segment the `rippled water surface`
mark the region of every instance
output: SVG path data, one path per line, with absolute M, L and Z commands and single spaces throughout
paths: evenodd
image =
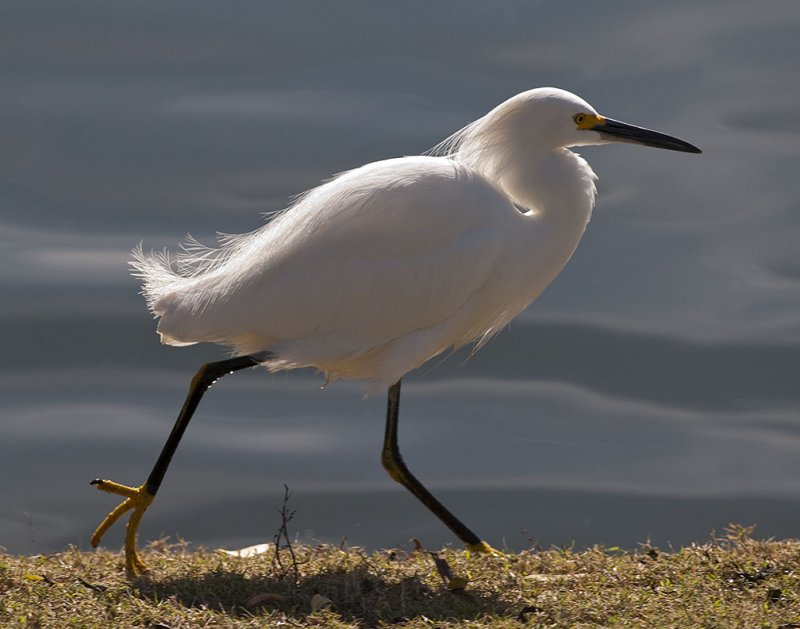
M 797 536 L 800 519 L 800 128 L 800 72 L 797 65 L 800 7 L 796 2 L 675 2 L 658 5 L 629 1 L 602 7 L 565 2 L 270 3 L 146 2 L 6 3 L 0 23 L 0 328 L 3 351 L 0 385 L 0 544 L 15 552 L 44 552 L 87 543 L 90 532 L 115 501 L 87 486 L 96 475 L 134 484 L 144 481 L 167 434 L 196 367 L 224 355 L 215 347 L 163 348 L 126 264 L 132 246 L 174 247 L 187 231 L 209 243 L 216 233 L 252 230 L 271 212 L 331 174 L 380 158 L 421 152 L 514 93 L 542 84 L 573 90 L 612 117 L 670 132 L 703 148 L 701 157 L 621 145 L 582 149 L 600 177 L 598 204 L 583 243 L 563 274 L 531 308 L 473 359 L 462 353 L 420 369 L 404 386 L 400 439 L 407 462 L 468 524 L 495 545 L 566 544 L 686 544 L 732 522 L 757 523 L 761 535 Z M 271 376 L 255 371 L 229 377 L 212 389 L 197 414 L 140 532 L 143 540 L 169 534 L 207 545 L 247 545 L 273 537 L 284 483 L 293 490 L 294 530 L 301 538 L 379 546 L 405 545 L 414 536 L 430 547 L 457 540 L 385 474 L 379 462 L 384 404 L 382 397 L 364 399 L 358 383 L 323 384 L 314 372 Z M 106 542 L 120 544 L 121 526 Z

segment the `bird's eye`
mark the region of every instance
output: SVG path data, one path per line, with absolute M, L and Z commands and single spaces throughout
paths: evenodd
M 573 120 L 577 125 L 581 125 L 586 119 L 586 118 L 585 114 L 581 113 L 580 113 L 573 116 Z

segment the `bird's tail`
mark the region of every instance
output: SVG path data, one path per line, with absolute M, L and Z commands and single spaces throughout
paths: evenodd
M 156 309 L 156 304 L 160 297 L 176 288 L 185 279 L 173 269 L 169 252 L 165 249 L 159 252 L 153 251 L 145 252 L 141 243 L 132 252 L 132 258 L 129 263 L 133 276 L 141 280 L 142 284 L 141 294 L 145 297 L 148 307 L 155 316 L 163 314 Z
M 207 340 L 207 333 L 203 329 L 203 318 L 196 315 L 203 309 L 203 291 L 196 290 L 201 271 L 199 263 L 191 266 L 187 262 L 186 257 L 171 255 L 168 250 L 145 252 L 141 244 L 132 251 L 132 258 L 129 262 L 133 275 L 142 281 L 141 293 L 145 298 L 149 309 L 155 317 L 160 318 L 158 330 L 163 343 L 177 346 L 188 345 Z

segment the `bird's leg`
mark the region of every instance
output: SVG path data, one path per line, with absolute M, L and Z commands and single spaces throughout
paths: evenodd
M 189 392 L 171 432 L 146 482 L 138 487 L 131 487 L 98 478 L 90 482 L 100 490 L 121 496 L 126 499 L 109 513 L 91 536 L 91 545 L 96 547 L 107 530 L 129 510 L 134 510 L 127 524 L 125 545 L 126 568 L 129 575 L 135 576 L 148 570 L 147 566 L 140 558 L 136 549 L 136 542 L 138 527 L 143 515 L 155 496 L 181 439 L 203 395 L 214 382 L 225 375 L 245 368 L 252 367 L 269 358 L 269 353 L 259 353 L 206 364 L 201 367 L 192 379 Z
M 382 452 L 382 463 L 392 479 L 403 485 L 464 542 L 468 550 L 475 552 L 485 552 L 498 553 L 491 546 L 476 535 L 447 509 L 438 499 L 434 497 L 410 471 L 403 460 L 399 450 L 397 437 L 401 380 L 390 387 L 388 393 L 387 416 L 384 442 Z

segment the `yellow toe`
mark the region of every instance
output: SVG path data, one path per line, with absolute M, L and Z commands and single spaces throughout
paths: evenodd
M 107 530 L 123 515 L 129 511 L 133 511 L 126 526 L 125 550 L 126 566 L 127 573 L 133 577 L 147 572 L 149 568 L 140 558 L 136 549 L 138 528 L 144 513 L 151 503 L 154 497 L 147 489 L 145 484 L 135 488 L 105 480 L 98 479 L 90 483 L 102 491 L 125 497 L 125 500 L 109 513 L 93 533 L 91 540 L 92 546 L 96 547 Z

